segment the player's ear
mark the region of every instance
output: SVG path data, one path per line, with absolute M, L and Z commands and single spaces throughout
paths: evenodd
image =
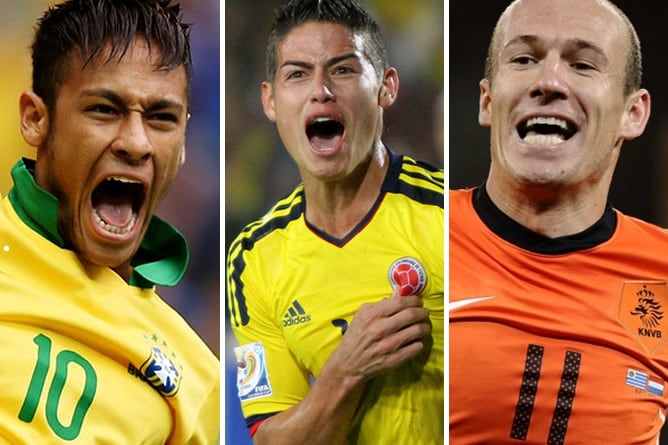
M 178 166 L 180 167 L 184 165 L 186 160 L 186 145 L 185 143 L 180 147 Z M 191 114 L 189 111 L 186 116 L 186 127 L 189 122 L 191 118 Z
M 396 68 L 391 67 L 386 69 L 383 77 L 381 87 L 379 93 L 379 105 L 383 108 L 388 108 L 393 104 L 397 97 L 399 86 L 399 78 Z
M 183 166 L 186 160 L 186 148 L 185 143 L 181 148 L 179 155 L 179 167 Z
M 622 123 L 621 136 L 626 140 L 631 140 L 641 135 L 644 131 L 650 115 L 651 104 L 650 95 L 648 91 L 644 89 L 640 89 L 630 94 L 626 101 L 626 110 L 622 119 Z
M 267 81 L 262 82 L 262 95 L 261 93 L 263 107 L 265 115 L 273 122 L 276 122 L 275 105 L 273 90 L 273 85 Z
M 479 84 L 480 89 L 479 106 L 479 115 L 478 119 L 481 126 L 486 127 L 491 127 L 491 104 L 490 87 L 488 79 L 482 79 Z
M 24 91 L 21 95 L 19 100 L 20 116 L 20 130 L 23 137 L 27 144 L 33 147 L 38 147 L 46 141 L 48 135 L 49 123 L 47 107 L 41 97 L 32 91 Z

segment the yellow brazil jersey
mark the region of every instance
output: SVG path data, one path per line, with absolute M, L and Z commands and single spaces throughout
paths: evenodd
M 231 323 L 239 344 L 235 351 L 238 363 L 238 389 L 244 415 L 249 426 L 261 419 L 285 410 L 298 403 L 309 390 L 311 377 L 316 378 L 361 304 L 378 301 L 392 294 L 393 282 L 400 282 L 421 292 L 433 323 L 432 343 L 425 354 L 397 369 L 375 378 L 370 382 L 353 422 L 348 443 L 374 445 L 407 443 L 422 444 L 442 444 L 444 435 L 444 340 L 443 336 L 444 260 L 443 172 L 409 158 L 391 154 L 391 163 L 378 200 L 365 218 L 352 233 L 343 239 L 335 239 L 309 225 L 304 218 L 304 195 L 302 185 L 275 205 L 263 218 L 247 226 L 230 246 L 227 265 L 227 289 Z
M 0 371 L 0 444 L 24 445 L 45 444 L 214 444 L 219 434 L 219 361 L 181 317 L 159 298 L 152 287 L 129 285 L 108 268 L 84 266 L 72 251 L 60 247 L 55 222 L 56 200 L 35 185 L 27 168 L 20 162 L 13 172 L 15 186 L 0 204 L 0 357 L 4 358 Z M 175 232 L 167 230 L 167 224 L 155 218 L 149 236 L 156 245 L 147 248 L 160 256 L 156 232 L 167 233 L 172 246 Z M 145 270 L 162 268 L 153 255 L 154 262 L 144 264 L 144 283 L 161 274 Z M 171 274 L 162 270 L 162 279 Z

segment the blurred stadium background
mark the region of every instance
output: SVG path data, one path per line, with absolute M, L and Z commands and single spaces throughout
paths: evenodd
M 220 356 L 220 158 L 220 6 L 217 0 L 182 0 L 185 20 L 194 25 L 191 33 L 194 64 L 192 108 L 187 138 L 187 160 L 168 196 L 159 209 L 158 214 L 179 228 L 187 237 L 191 250 L 191 263 L 183 282 L 175 288 L 160 288 L 159 293 L 189 321 L 216 354 Z M 2 146 L 0 153 L 0 194 L 5 195 L 11 185 L 9 171 L 20 156 L 34 157 L 36 151 L 24 143 L 19 132 L 18 100 L 20 92 L 31 87 L 31 70 L 29 48 L 35 23 L 47 6 L 58 1 L 32 0 L 0 0 L 0 60 L 3 66 L 0 85 L 0 139 Z
M 225 31 L 225 249 L 244 225 L 263 215 L 275 201 L 290 191 L 299 181 L 298 171 L 279 140 L 275 127 L 263 114 L 260 98 L 260 86 L 264 78 L 266 44 L 275 10 L 284 4 L 286 0 L 265 0 L 259 1 L 227 0 L 224 7 Z M 443 167 L 443 40 L 444 0 L 360 0 L 380 25 L 387 43 L 391 63 L 399 70 L 400 86 L 397 102 L 385 113 L 384 143 L 395 151 L 408 154 Z M 225 443 L 237 445 L 251 444 L 240 412 L 235 383 L 234 339 L 225 315 L 225 376 L 226 386 L 225 409 Z

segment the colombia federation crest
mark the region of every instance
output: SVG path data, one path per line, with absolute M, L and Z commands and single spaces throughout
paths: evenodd
M 426 272 L 424 267 L 417 259 L 410 257 L 403 257 L 393 262 L 389 269 L 388 278 L 394 290 L 398 285 L 400 289 L 399 295 L 403 296 L 412 295 L 420 295 L 426 286 L 427 278 Z

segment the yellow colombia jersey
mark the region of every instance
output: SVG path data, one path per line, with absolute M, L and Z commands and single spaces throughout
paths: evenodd
M 401 276 L 407 276 L 414 289 L 421 288 L 425 306 L 431 313 L 433 343 L 424 355 L 371 381 L 355 417 L 349 439 L 351 444 L 438 444 L 444 441 L 444 340 L 443 333 L 444 267 L 443 172 L 403 156 L 391 155 L 391 163 L 378 200 L 363 221 L 345 239 L 334 239 L 308 224 L 304 218 L 304 194 L 302 186 L 297 187 L 289 196 L 277 203 L 265 217 L 247 226 L 231 245 L 227 261 L 227 289 L 231 323 L 240 346 L 235 348 L 238 364 L 238 388 L 243 411 L 248 425 L 297 404 L 309 390 L 310 375 L 317 378 L 327 359 L 340 342 L 343 333 L 361 304 L 378 301 L 392 294 L 393 281 L 403 282 Z
M 39 233 L 44 227 L 35 225 L 35 207 L 55 207 L 55 200 L 31 183 L 32 177 L 21 164 L 13 172 L 17 185 L 0 204 L 0 377 L 0 444 L 24 445 L 59 444 L 133 445 L 144 444 L 215 444 L 219 430 L 219 361 L 180 316 L 158 297 L 152 287 L 144 288 L 129 285 L 107 267 L 84 267 L 73 252 L 62 248 Z M 55 222 L 55 218 L 43 218 L 38 221 L 47 225 Z

